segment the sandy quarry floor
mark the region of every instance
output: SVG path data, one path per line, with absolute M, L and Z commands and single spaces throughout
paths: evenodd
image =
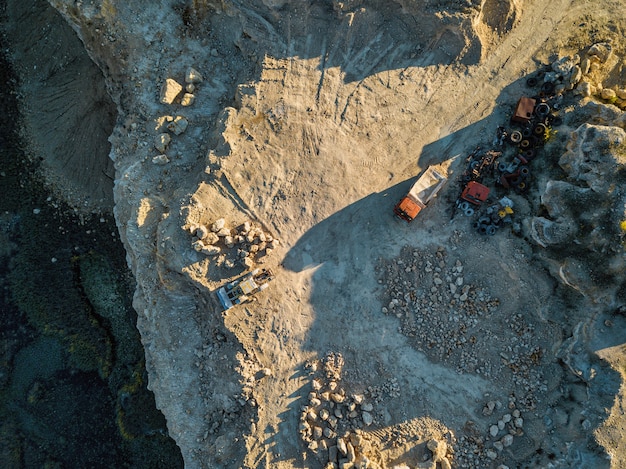
M 457 192 L 454 182 L 411 226 L 393 219 L 392 208 L 419 173 L 429 165 L 491 144 L 497 126 L 506 122 L 518 97 L 526 92 L 526 76 L 560 56 L 577 53 L 597 41 L 612 41 L 615 53 L 623 62 L 623 1 L 486 1 L 473 9 L 454 2 L 393 2 L 375 7 L 359 1 L 323 6 L 271 2 L 277 9 L 226 2 L 220 7 L 154 8 L 100 3 L 75 9 L 66 2 L 53 2 L 76 25 L 97 63 L 103 64 L 121 115 L 112 139 L 116 171 L 116 216 L 140 287 L 135 299 L 152 388 L 189 467 L 323 467 L 342 434 L 369 467 L 505 467 L 620 467 L 624 465 L 621 378 L 624 319 L 561 285 L 539 261 L 541 248 L 506 229 L 489 238 L 476 235 L 469 220 L 450 211 Z M 244 268 L 226 268 L 237 248 L 211 257 L 193 250 L 192 230 L 222 218 L 232 230 L 247 221 L 281 242 L 257 264 L 273 269 L 276 279 L 254 302 L 220 313 L 214 291 Z M 192 106 L 159 104 L 157 96 L 167 77 L 183 82 L 189 65 L 204 74 Z M 188 117 L 189 128 L 169 144 L 166 165 L 152 164 L 159 119 L 168 114 Z M 515 196 L 520 222 L 539 207 L 538 194 L 532 191 L 525 197 Z M 336 416 L 335 427 L 319 416 L 308 416 L 312 401 Z M 333 427 L 317 439 L 305 435 L 316 428 Z M 439 456 L 429 439 L 447 447 Z M 580 98 L 568 98 L 574 110 Z

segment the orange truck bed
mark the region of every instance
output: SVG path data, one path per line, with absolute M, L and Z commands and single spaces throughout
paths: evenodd
M 394 207 L 394 214 L 407 222 L 411 222 L 428 203 L 436 196 L 447 180 L 447 176 L 443 173 L 431 166 L 418 178 L 409 191 Z

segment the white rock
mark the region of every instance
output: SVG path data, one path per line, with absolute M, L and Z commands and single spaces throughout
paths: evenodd
M 227 247 L 229 248 L 233 248 L 235 244 L 232 236 L 225 236 L 224 238 L 224 242 Z
M 198 240 L 193 243 L 192 244 L 193 249 L 198 252 L 202 251 L 202 250 L 205 246 L 203 242 L 200 240 Z
M 578 83 L 577 88 L 576 88 L 581 95 L 585 97 L 590 97 L 594 91 L 592 86 L 590 82 L 586 81 L 582 81 Z
M 171 141 L 171 136 L 167 133 L 162 133 L 158 135 L 157 135 L 154 140 L 154 147 L 160 152 L 164 154 L 167 148 L 167 147 Z
M 445 441 L 441 441 L 434 439 L 432 439 L 427 442 L 427 447 L 433 454 L 433 460 L 436 462 L 440 461 L 446 456 L 447 450 L 447 444 Z
M 589 59 L 586 57 L 583 59 L 582 60 L 580 65 L 581 71 L 584 75 L 585 75 L 589 73 L 591 63 Z
M 181 101 L 181 105 L 184 106 L 190 106 L 194 103 L 195 99 L 195 95 L 190 93 L 185 93 L 182 98 Z
M 491 425 L 490 428 L 490 435 L 493 437 L 497 436 L 499 429 L 497 425 Z
M 224 227 L 217 231 L 217 235 L 220 237 L 224 237 L 232 235 L 231 234 L 230 228 Z
M 221 218 L 217 220 L 211 225 L 211 231 L 213 232 L 217 232 L 223 228 L 224 228 L 225 224 L 225 219 L 223 218 Z
M 503 450 L 504 446 L 502 442 L 498 441 L 497 441 L 495 442 L 494 443 L 494 448 L 499 452 L 501 452 Z
M 503 415 L 502 420 L 505 423 L 511 422 L 512 418 L 511 414 L 510 414 L 506 413 L 508 414 Z
M 211 232 L 209 232 L 204 239 L 205 244 L 214 244 L 218 242 L 219 241 L 219 237 L 215 233 Z
M 222 251 L 221 250 L 219 246 L 211 245 L 209 245 L 204 247 L 201 251 L 203 254 L 208 255 L 214 255 L 218 254 Z
M 203 225 L 199 225 L 193 232 L 194 237 L 195 236 L 200 240 L 204 240 L 207 236 L 209 233 L 208 229 Z M 211 244 L 213 243 L 208 243 Z
M 193 67 L 189 67 L 185 75 L 185 82 L 188 83 L 199 83 L 203 81 L 203 77 L 200 72 L 199 72 L 195 69 Z
M 587 53 L 590 58 L 595 57 L 601 62 L 606 62 L 610 56 L 612 52 L 612 46 L 607 43 L 598 43 L 591 46 L 587 52 Z
M 347 454 L 347 447 L 346 443 L 343 438 L 337 438 L 337 448 L 341 455 L 342 455 L 345 457 Z
M 152 163 L 156 165 L 162 166 L 168 164 L 170 161 L 168 157 L 164 154 L 159 154 L 161 155 L 154 156 L 152 159 Z
M 618 89 L 616 93 L 618 98 L 623 99 L 621 100 L 626 100 L 626 89 Z
M 604 88 L 603 90 L 602 88 L 601 95 L 602 99 L 608 100 L 616 98 L 616 92 L 612 89 L 608 88 Z
M 572 68 L 569 80 L 570 85 L 574 86 L 579 83 L 582 78 L 582 71 L 580 67 L 576 65 Z
M 506 434 L 501 440 L 503 446 L 506 447 L 510 447 L 513 442 L 513 435 L 509 434 Z
M 371 425 L 373 423 L 373 419 L 372 415 L 368 412 L 363 411 L 362 414 L 363 423 L 367 426 Z
M 160 102 L 164 104 L 172 104 L 183 88 L 178 82 L 170 78 L 168 78 L 163 86 L 161 90 L 160 98 Z
M 491 450 L 487 450 L 486 453 L 487 457 L 493 460 L 495 460 L 498 456 L 496 452 L 490 449 Z
M 515 427 L 520 428 L 524 427 L 523 426 L 523 418 L 519 417 L 515 419 L 514 422 Z
M 328 410 L 326 409 L 322 409 L 319 413 L 319 415 L 320 419 L 325 420 L 323 421 L 327 420 L 330 415 Z
M 367 412 L 371 412 L 373 409 L 373 405 L 370 403 L 366 403 L 362 404 L 362 410 Z
M 180 135 L 187 129 L 188 125 L 188 121 L 185 117 L 181 116 L 176 116 L 172 122 L 167 125 L 168 130 L 172 132 L 176 135 Z

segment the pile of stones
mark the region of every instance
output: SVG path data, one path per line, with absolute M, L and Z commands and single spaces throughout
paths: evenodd
M 208 226 L 201 224 L 190 225 L 189 230 L 192 236 L 191 244 L 193 249 L 214 259 L 217 266 L 223 266 L 227 268 L 233 268 L 241 264 L 246 268 L 250 268 L 257 263 L 263 263 L 266 259 L 279 245 L 279 241 L 259 227 L 247 221 L 235 229 L 226 226 L 226 219 L 220 218 Z
M 342 385 L 341 376 L 344 360 L 340 353 L 330 352 L 322 360 L 321 367 L 319 362 L 313 362 L 308 365 L 313 378 L 307 404 L 302 406 L 299 427 L 300 437 L 309 450 L 319 459 L 326 464 L 326 468 L 350 469 L 354 467 L 366 467 L 374 469 L 380 466 L 369 460 L 361 450 L 363 443 L 362 428 L 374 424 L 373 405 L 366 400 L 363 394 L 348 394 Z
M 544 83 L 553 83 L 556 95 L 573 89 L 577 94 L 587 97 L 594 96 L 626 110 L 626 84 L 607 86 L 602 81 L 609 70 L 606 70 L 614 59 L 613 48 L 609 43 L 596 43 L 589 47 L 584 54 L 560 57 L 550 65 L 550 69 L 543 77 Z
M 377 268 L 379 283 L 383 286 L 382 313 L 399 319 L 399 331 L 408 338 L 409 344 L 436 362 L 441 362 L 461 373 L 474 373 L 511 388 L 512 401 L 497 422 L 490 423 L 486 434 L 477 430 L 474 436 L 467 433 L 459 438 L 454 446 L 455 460 L 459 467 L 490 467 L 503 451 L 513 443 L 513 439 L 524 434 L 522 412 L 532 412 L 547 390 L 547 383 L 540 365 L 545 352 L 537 345 L 536 330 L 522 313 L 501 316 L 499 300 L 492 297 L 487 290 L 468 281 L 468 273 L 459 259 L 451 258 L 444 247 L 420 249 L 406 246 L 395 259 L 381 260 Z M 490 402 L 484 406 L 487 417 L 503 406 Z
M 172 116 L 166 115 L 155 120 L 157 124 L 155 129 L 158 133 L 154 138 L 153 146 L 160 153 L 152 158 L 152 164 L 163 166 L 170 162 L 170 158 L 167 154 L 168 147 L 172 140 L 171 134 L 178 136 L 185 132 L 189 124 L 188 120 L 185 116 L 179 115 Z M 202 75 L 192 67 L 189 67 L 185 75 L 185 93 L 183 94 L 183 86 L 175 80 L 171 78 L 166 79 L 162 87 L 159 101 L 163 104 L 172 105 L 177 103 L 183 106 L 189 106 L 194 103 L 195 97 L 194 92 L 199 84 L 203 81 Z

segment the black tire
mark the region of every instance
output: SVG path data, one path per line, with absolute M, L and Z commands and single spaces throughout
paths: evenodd
M 552 125 L 555 126 L 559 126 L 563 124 L 563 119 L 559 116 L 554 116 L 552 119 Z
M 537 86 L 538 82 L 537 78 L 533 77 L 529 77 L 526 81 L 527 86 L 532 88 L 536 86 Z
M 542 91 L 548 94 L 554 92 L 555 87 L 554 83 L 550 82 L 544 82 L 541 89 L 542 89 Z
M 546 133 L 547 129 L 547 128 L 543 123 L 539 123 L 534 127 L 533 132 L 535 135 L 540 137 L 544 135 Z
M 520 142 L 520 148 L 525 149 L 531 148 L 531 144 L 530 140 L 526 139 L 525 139 Z
M 470 206 L 469 202 L 465 201 L 461 202 L 460 202 L 458 206 L 461 211 L 466 212 L 464 211 L 470 208 Z
M 540 103 L 536 105 L 535 110 L 535 114 L 541 119 L 545 118 L 550 112 L 550 106 L 546 103 Z
M 523 138 L 527 139 L 531 137 L 533 134 L 533 128 L 531 127 L 526 127 L 522 130 L 522 134 Z
M 530 149 L 526 149 L 522 154 L 523 157 L 529 162 L 533 160 L 535 158 L 536 154 L 536 150 L 534 149 L 528 148 Z
M 464 215 L 468 217 L 470 217 L 474 215 L 475 211 L 473 207 L 468 207 L 468 208 L 464 210 Z
M 493 224 L 486 226 L 486 233 L 488 236 L 492 236 L 496 234 L 497 228 Z
M 521 132 L 516 130 L 515 130 L 509 135 L 509 139 L 511 142 L 512 143 L 516 145 L 520 143 L 522 141 L 523 137 Z
M 529 177 L 530 176 L 530 172 L 528 167 L 526 166 L 520 166 L 519 169 L 519 174 L 522 179 L 525 179 Z

